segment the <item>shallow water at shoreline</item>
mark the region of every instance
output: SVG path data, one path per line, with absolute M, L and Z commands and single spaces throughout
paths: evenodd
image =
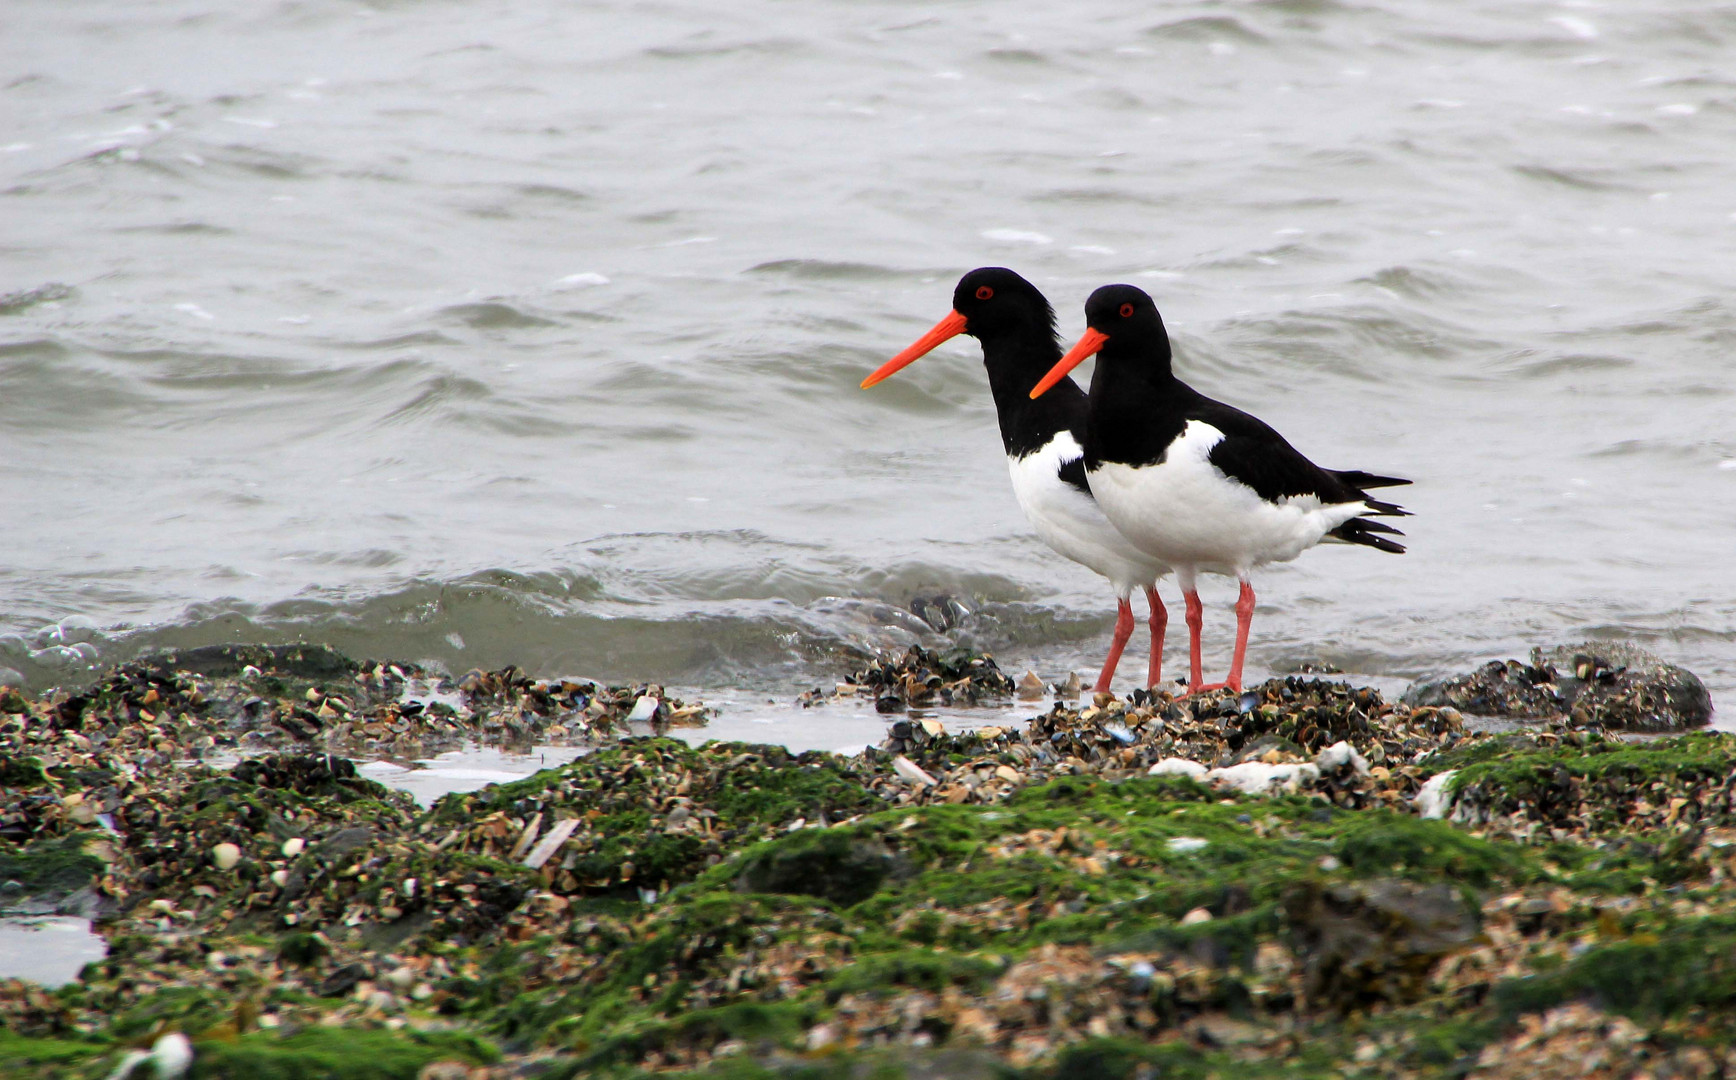
M 960 341 L 869 393 L 856 381 L 942 315 L 957 274 L 980 263 L 1013 265 L 1048 291 L 1070 340 L 1091 287 L 1125 279 L 1152 290 L 1171 327 L 1183 376 L 1270 421 L 1321 463 L 1409 475 L 1409 555 L 1325 549 L 1262 573 L 1250 676 L 1322 664 L 1396 684 L 1584 637 L 1631 639 L 1704 677 L 1716 701 L 1736 692 L 1736 437 L 1731 426 L 1736 165 L 1729 144 L 1731 13 L 1690 4 L 1177 3 L 1147 12 L 1104 6 L 863 4 L 741 10 L 589 4 L 533 13 L 492 3 L 215 12 L 179 2 L 137 7 L 26 1 L 9 12 L 0 133 L 0 492 L 11 512 L 0 576 L 0 681 L 70 685 L 143 650 L 226 641 L 318 640 L 355 655 L 693 685 L 699 697 L 790 698 L 879 646 L 961 643 L 992 650 L 1008 669 L 1094 670 L 1113 620 L 1106 588 L 1035 541 L 1011 500 L 976 347 Z M 1233 587 L 1207 585 L 1209 666 L 1228 663 Z M 971 609 L 960 626 L 926 626 L 918 599 L 946 595 Z
M 20 978 L 49 988 L 75 980 L 82 966 L 106 956 L 106 941 L 92 931 L 89 920 L 70 916 L 0 916 L 0 979 Z

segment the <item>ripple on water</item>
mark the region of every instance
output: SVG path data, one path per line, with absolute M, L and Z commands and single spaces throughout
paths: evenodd
M 765 261 L 750 267 L 745 273 L 818 281 L 883 281 L 904 280 L 918 274 L 941 273 L 941 271 L 909 271 L 871 263 L 801 258 Z
M 1325 308 L 1285 312 L 1275 316 L 1232 320 L 1220 336 L 1234 341 L 1240 352 L 1263 352 L 1329 370 L 1376 380 L 1413 378 L 1413 373 L 1392 362 L 1393 353 L 1441 361 L 1462 358 L 1494 347 L 1495 343 L 1471 334 L 1442 319 L 1365 304 L 1346 304 Z
M 1198 42 L 1229 41 L 1251 45 L 1264 43 L 1269 39 L 1235 16 L 1215 15 L 1191 17 L 1167 22 L 1147 28 L 1144 32 L 1147 36 L 1164 40 Z
M 38 305 L 58 303 L 75 299 L 77 291 L 71 286 L 55 282 L 49 282 L 36 287 L 0 294 L 0 317 L 19 314 Z M 11 346 L 0 346 L 0 356 L 6 355 Z
M 1523 378 L 1542 379 L 1564 374 L 1571 375 L 1610 372 L 1632 368 L 1637 363 L 1633 358 L 1590 354 L 1569 354 L 1565 355 L 1538 357 L 1527 357 L 1513 364 L 1510 369 L 1511 373 Z
M 739 57 L 751 58 L 791 56 L 811 51 L 810 43 L 801 39 L 778 37 L 764 39 L 715 43 L 700 41 L 688 44 L 676 44 L 653 46 L 642 51 L 644 55 L 663 60 L 691 60 Z M 694 36 L 703 39 L 711 37 L 711 31 Z
M 1629 170 L 1622 168 L 1608 168 L 1551 166 L 1524 164 L 1512 166 L 1512 171 L 1520 176 L 1549 186 L 1587 191 L 1635 191 L 1644 190 L 1641 186 L 1620 177 Z
M 1430 300 L 1464 294 L 1469 288 L 1469 283 L 1462 277 L 1437 268 L 1423 268 L 1398 265 L 1384 268 L 1366 276 L 1354 279 L 1355 283 L 1376 286 L 1416 300 Z
M 480 302 L 452 305 L 439 309 L 436 314 L 441 317 L 457 321 L 474 329 L 497 330 L 530 329 L 560 326 L 561 322 L 531 313 L 519 307 L 501 300 L 491 300 Z

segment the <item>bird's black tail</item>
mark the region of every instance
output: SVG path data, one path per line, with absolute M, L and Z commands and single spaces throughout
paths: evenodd
M 1385 552 L 1400 554 L 1405 553 L 1406 547 L 1386 537 L 1404 535 L 1400 530 L 1380 522 L 1359 517 L 1350 519 L 1327 534 L 1331 537 L 1341 542 L 1372 547 Z
M 1368 509 L 1369 514 L 1377 516 L 1413 516 L 1412 513 L 1393 503 L 1372 499 L 1365 499 L 1364 504 Z
M 1413 482 L 1407 479 L 1377 475 L 1360 470 L 1333 471 L 1336 477 L 1350 486 L 1359 490 L 1373 488 L 1409 485 Z

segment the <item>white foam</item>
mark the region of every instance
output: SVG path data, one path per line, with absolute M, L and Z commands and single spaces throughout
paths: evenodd
M 566 275 L 556 280 L 552 286 L 558 289 L 587 287 L 610 284 L 610 279 L 601 273 L 591 272 L 579 272 Z
M 1599 32 L 1596 26 L 1587 20 L 1576 16 L 1566 15 L 1560 15 L 1549 18 L 1549 22 L 1560 27 L 1576 38 L 1583 40 L 1591 40 L 1599 37 Z
M 1027 243 L 1037 245 L 1047 245 L 1053 243 L 1053 239 L 1047 235 L 1033 231 L 1021 230 L 1009 228 L 997 228 L 984 231 L 981 235 L 987 239 L 1010 243 Z

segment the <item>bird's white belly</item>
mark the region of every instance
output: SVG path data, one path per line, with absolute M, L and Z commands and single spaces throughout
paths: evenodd
M 1287 497 L 1277 502 L 1264 501 L 1253 489 L 1227 476 L 1206 457 L 1223 436 L 1216 427 L 1191 420 L 1159 464 L 1136 467 L 1106 462 L 1087 476 L 1098 504 L 1111 523 L 1140 550 L 1171 565 L 1239 575 L 1260 564 L 1294 559 L 1332 529 L 1366 509 L 1362 503 L 1323 504 L 1316 496 Z
M 1155 581 L 1167 568 L 1131 544 L 1111 524 L 1090 496 L 1059 477 L 1060 466 L 1083 455 L 1082 448 L 1070 432 L 1063 431 L 1044 447 L 1021 458 L 1008 457 L 1009 474 L 1017 501 L 1040 538 L 1058 553 L 1109 579 L 1121 595 Z

